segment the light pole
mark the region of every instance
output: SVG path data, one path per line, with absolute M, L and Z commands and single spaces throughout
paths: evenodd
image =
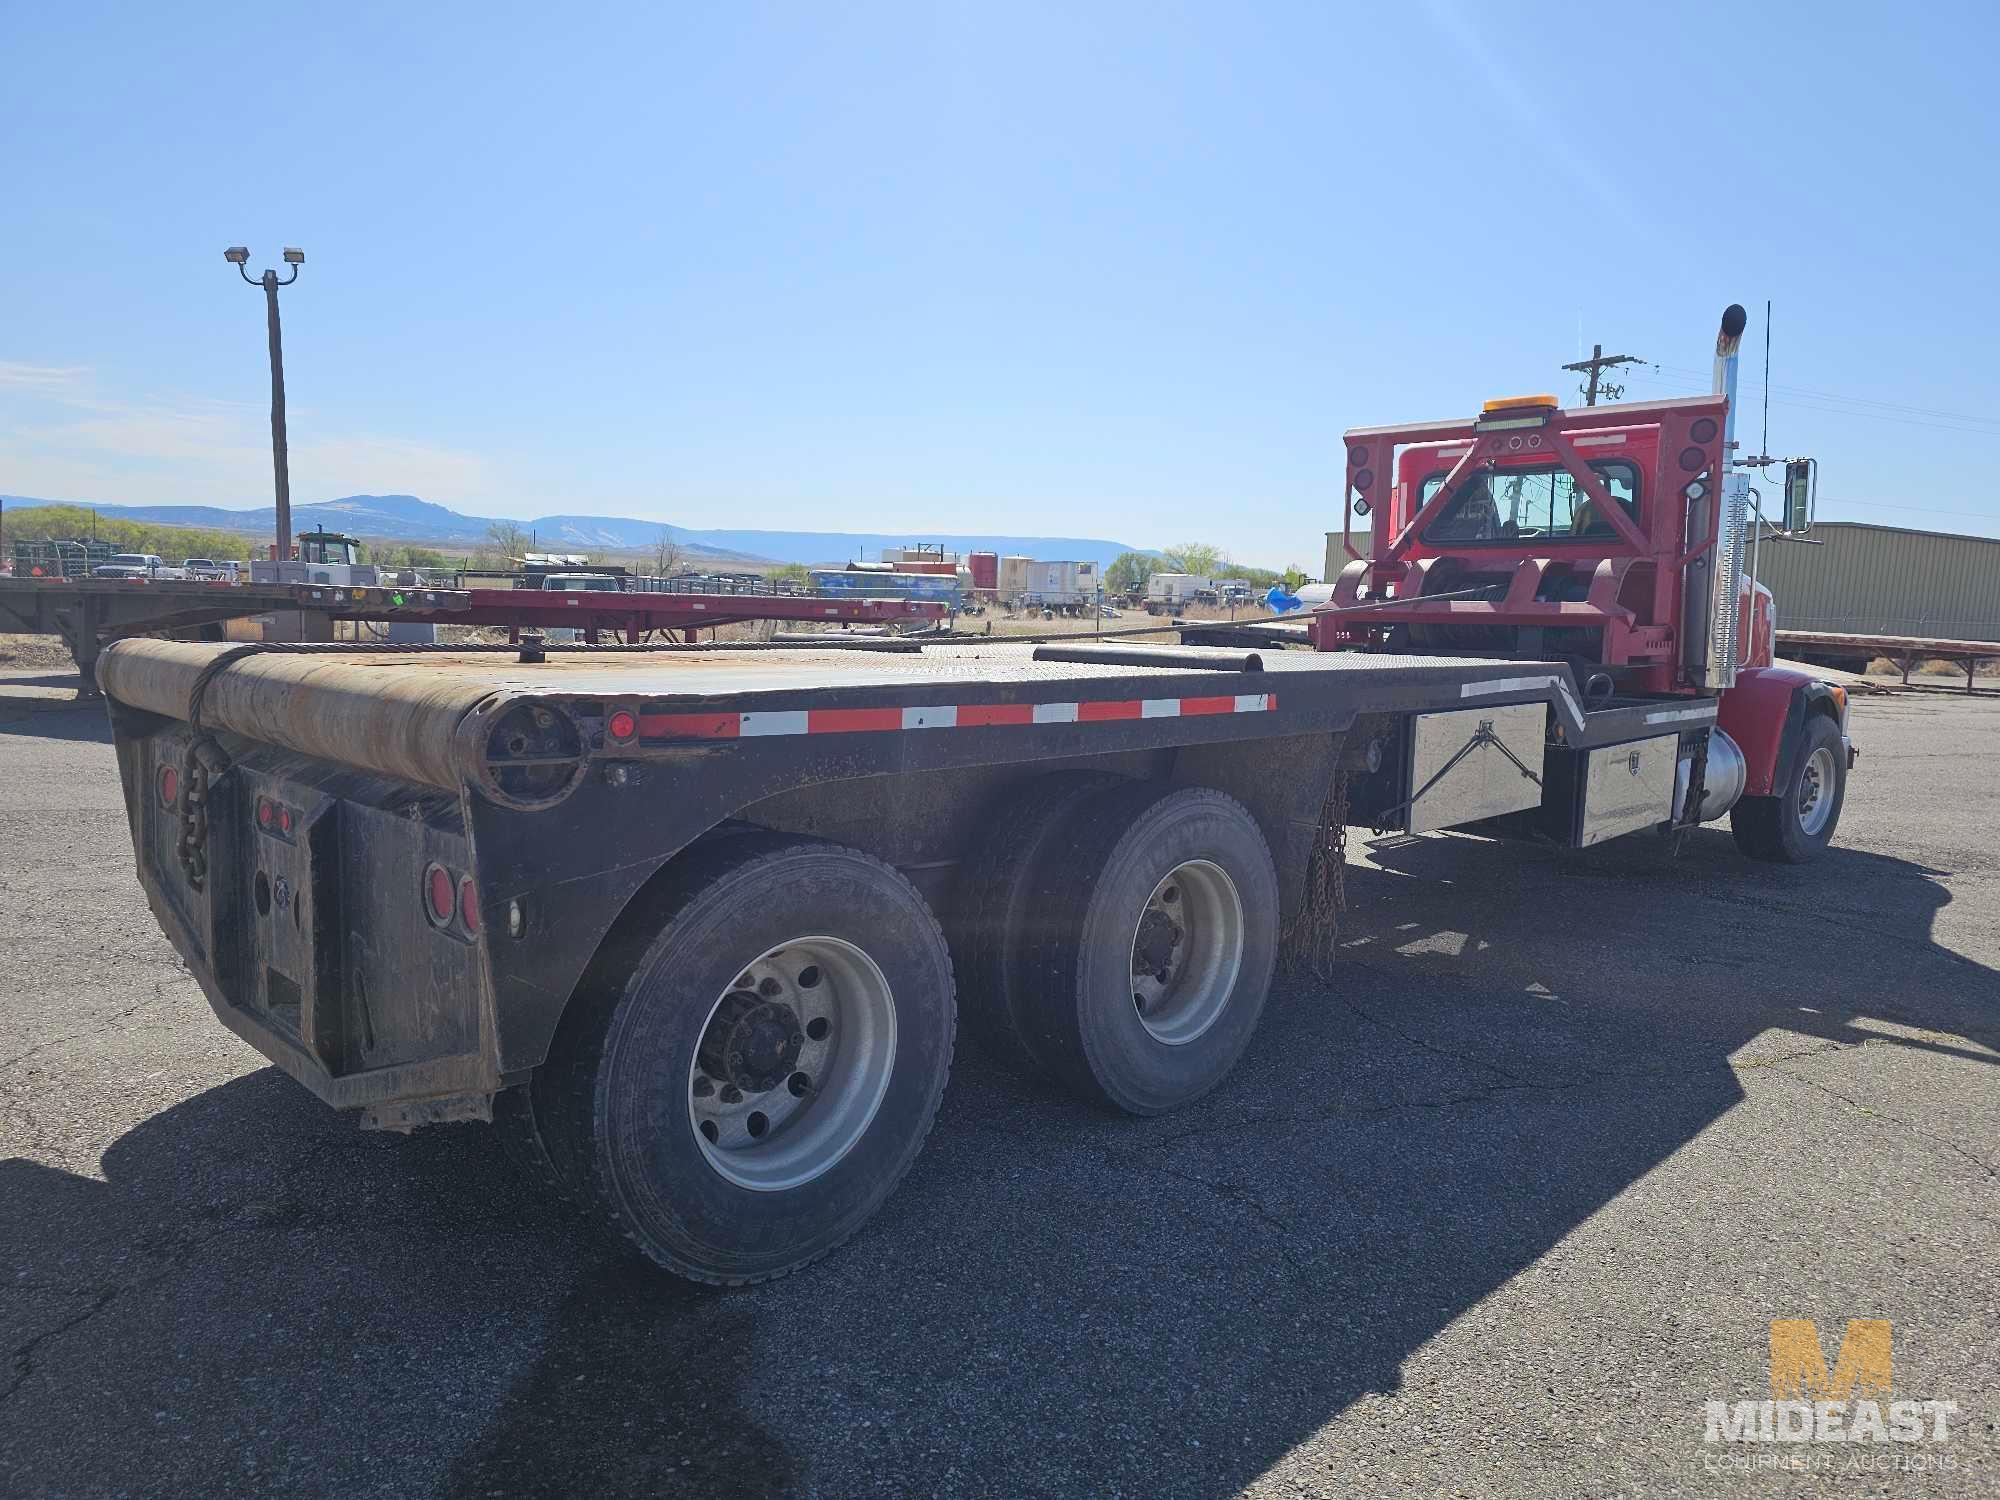
M 295 281 L 304 259 L 303 251 L 293 246 L 283 249 L 283 260 L 292 268 L 288 277 L 280 282 L 275 271 L 267 268 L 256 281 L 249 277 L 245 268 L 249 252 L 241 246 L 225 249 L 225 259 L 236 267 L 245 283 L 262 288 L 266 296 L 269 352 L 272 390 L 271 419 L 276 504 L 277 561 L 282 565 L 289 555 L 291 524 L 287 436 L 278 289 Z

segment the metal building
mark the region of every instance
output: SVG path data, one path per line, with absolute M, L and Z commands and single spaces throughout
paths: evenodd
M 1341 532 L 1326 531 L 1325 555 L 1321 580 L 1329 584 L 1337 581 L 1342 570 L 1351 559 L 1343 543 L 1343 536 Z M 1372 531 L 1366 529 L 1350 533 L 1346 539 L 1364 557 L 1370 555 L 1372 548 Z
M 2000 540 L 1850 522 L 1821 522 L 1812 527 L 1805 542 L 1763 540 L 1756 549 L 1757 578 L 1773 591 L 1779 629 L 2000 642 Z

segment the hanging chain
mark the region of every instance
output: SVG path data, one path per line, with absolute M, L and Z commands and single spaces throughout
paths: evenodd
M 1339 930 L 1339 914 L 1344 908 L 1348 798 L 1346 770 L 1335 769 L 1322 804 L 1309 859 L 1304 897 L 1283 938 L 1287 964 L 1323 980 L 1330 978 Z

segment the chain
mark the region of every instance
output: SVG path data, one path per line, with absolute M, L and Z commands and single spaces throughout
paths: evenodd
M 193 889 L 201 890 L 209 866 L 206 851 L 210 784 L 209 756 L 224 768 L 228 762 L 221 747 L 201 724 L 206 691 L 223 670 L 246 657 L 269 652 L 270 648 L 262 643 L 245 643 L 219 652 L 204 665 L 191 684 L 188 699 L 189 741 L 181 761 L 180 829 L 176 844 L 176 856 Z
M 1345 907 L 1345 878 L 1348 799 L 1346 770 L 1334 771 L 1320 813 L 1309 858 L 1305 890 L 1301 905 L 1282 939 L 1288 966 L 1306 971 L 1322 981 L 1330 978 L 1339 928 L 1339 914 Z
M 206 844 L 208 829 L 208 779 L 207 765 L 201 754 L 203 737 L 191 736 L 181 761 L 180 830 L 176 845 L 177 858 L 191 886 L 198 890 L 203 887 L 208 867 Z

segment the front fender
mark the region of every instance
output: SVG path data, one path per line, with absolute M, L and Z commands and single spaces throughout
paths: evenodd
M 1717 724 L 1742 748 L 1748 766 L 1744 796 L 1768 796 L 1789 781 L 1792 764 L 1809 713 L 1826 712 L 1846 732 L 1846 692 L 1797 669 L 1782 667 L 1754 667 L 1739 670 L 1735 685 L 1720 695 Z

